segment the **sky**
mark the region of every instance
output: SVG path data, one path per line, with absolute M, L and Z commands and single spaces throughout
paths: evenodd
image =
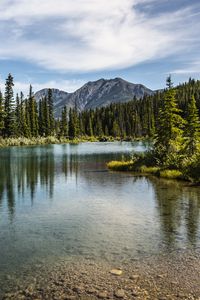
M 34 91 L 44 88 L 58 88 L 65 91 L 73 92 L 87 82 L 104 78 L 109 79 L 119 77 L 134 83 L 141 83 L 152 89 L 159 89 L 164 87 L 166 77 L 171 73 L 174 84 L 187 81 L 189 77 L 199 79 L 200 69 L 200 0 L 194 0 L 65 0 L 0 0 L 0 87 L 3 91 L 5 79 L 10 72 L 14 76 L 16 92 L 22 91 L 28 94 L 28 86 L 32 83 Z

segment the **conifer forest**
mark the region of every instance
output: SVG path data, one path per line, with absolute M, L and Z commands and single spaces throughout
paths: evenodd
M 145 96 L 141 99 L 131 99 L 126 103 L 114 103 L 106 107 L 98 108 L 94 110 L 79 111 L 75 108 L 71 108 L 63 107 L 61 116 L 55 120 L 54 113 L 54 103 L 51 89 L 48 90 L 48 96 L 43 98 L 37 103 L 35 99 L 32 86 L 30 86 L 29 95 L 26 96 L 21 93 L 15 97 L 13 92 L 14 82 L 12 75 L 9 74 L 5 84 L 5 93 L 0 92 L 0 135 L 2 138 L 19 137 L 27 137 L 25 138 L 56 136 L 57 137 L 67 137 L 71 139 L 85 137 L 109 137 L 118 138 L 125 140 L 144 137 L 151 138 L 155 136 L 157 129 L 160 133 L 159 136 L 164 139 L 166 135 L 161 132 L 162 130 L 166 131 L 166 124 L 161 124 L 164 120 L 159 112 L 163 106 L 167 88 L 163 90 L 157 91 L 151 96 Z M 176 87 L 170 87 L 172 95 L 176 104 L 172 110 L 178 117 L 175 124 L 176 130 L 180 127 L 184 133 L 178 132 L 186 136 L 192 131 L 190 122 L 195 123 L 195 131 L 198 136 L 199 128 L 200 94 L 200 80 L 189 79 L 189 81 Z M 168 112 L 163 110 L 163 114 L 166 116 Z

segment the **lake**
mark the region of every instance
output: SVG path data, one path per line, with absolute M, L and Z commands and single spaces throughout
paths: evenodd
M 106 162 L 124 157 L 130 157 L 133 152 L 142 152 L 148 148 L 148 144 L 140 142 L 116 142 L 112 143 L 89 143 L 26 147 L 18 147 L 0 149 L 0 287 L 4 285 L 4 279 L 13 274 L 20 276 L 27 270 L 38 264 L 44 265 L 52 261 L 58 263 L 60 258 L 69 258 L 84 257 L 89 259 L 111 261 L 118 260 L 125 262 L 135 258 L 184 249 L 196 249 L 200 247 L 200 187 L 190 187 L 187 183 L 183 182 L 165 180 L 154 177 L 135 176 L 128 173 L 111 172 L 107 170 Z

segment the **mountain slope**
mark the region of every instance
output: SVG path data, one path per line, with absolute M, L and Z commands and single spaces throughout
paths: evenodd
M 100 79 L 96 81 L 87 83 L 82 87 L 73 93 L 69 93 L 56 89 L 52 89 L 55 110 L 55 114 L 58 118 L 63 107 L 65 104 L 68 108 L 77 106 L 77 109 L 80 111 L 87 109 L 94 109 L 98 107 L 106 106 L 112 103 L 125 102 L 132 100 L 135 96 L 138 99 L 142 98 L 146 94 L 151 96 L 154 92 L 141 84 L 134 84 L 126 81 L 120 78 L 110 79 L 111 80 Z M 47 95 L 48 89 L 43 89 L 43 90 L 36 92 L 35 95 L 36 100 L 38 101 L 42 98 Z

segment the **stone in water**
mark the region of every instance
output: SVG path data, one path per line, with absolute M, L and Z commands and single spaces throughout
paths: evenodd
M 109 272 L 113 275 L 117 275 L 118 276 L 122 275 L 122 270 L 118 269 L 113 269 Z

